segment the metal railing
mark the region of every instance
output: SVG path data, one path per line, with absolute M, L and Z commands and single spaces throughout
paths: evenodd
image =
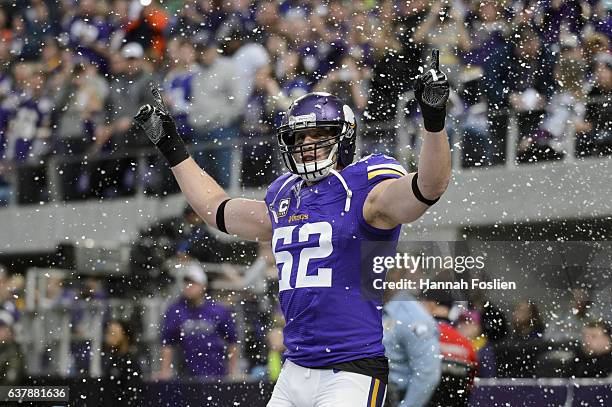
M 136 300 L 132 299 L 113 298 L 88 300 L 76 298 L 48 297 L 48 283 L 50 278 L 60 278 L 64 281 L 70 280 L 77 272 L 59 269 L 48 269 L 30 268 L 26 274 L 25 307 L 20 319 L 17 340 L 23 350 L 26 373 L 35 376 L 44 376 L 73 377 L 77 376 L 98 377 L 102 375 L 102 353 L 104 346 L 104 329 L 107 322 L 116 319 L 130 321 L 142 330 L 136 330 L 134 337 L 140 355 L 147 358 L 145 365 L 151 370 L 144 375 L 158 371 L 161 351 L 161 335 L 164 314 L 169 304 L 178 299 L 183 285 L 182 275 L 176 275 L 174 285 L 163 295 Z M 225 290 L 212 287 L 206 295 L 218 299 L 232 297 L 231 308 L 234 314 L 235 328 L 240 349 L 240 354 L 244 354 L 245 338 L 245 317 L 243 296 L 246 294 L 239 290 Z M 223 264 L 201 263 L 207 272 L 213 274 L 224 274 Z M 75 325 L 86 320 L 86 329 L 78 331 Z M 244 272 L 244 266 L 231 266 Z M 246 362 L 240 358 L 243 369 Z
M 14 163 L 8 172 L 4 177 L 12 187 L 9 201 L 9 205 L 17 205 L 18 189 L 23 180 L 19 180 L 19 169 L 28 168 L 44 168 L 44 172 L 49 196 L 48 202 L 61 202 L 62 184 L 60 177 L 61 168 L 71 164 L 76 165 L 93 166 L 97 163 L 103 163 L 122 160 L 132 160 L 131 165 L 137 169 L 138 175 L 134 190 L 134 196 L 143 196 L 146 184 L 146 175 L 144 171 L 149 165 L 148 160 L 159 155 L 155 147 L 130 148 L 117 153 L 93 156 L 84 155 L 72 156 L 52 155 L 44 158 L 37 163 L 26 162 L 22 163 Z M 273 147 L 276 143 L 272 137 L 258 136 L 247 138 L 238 138 L 222 144 L 215 142 L 192 144 L 188 146 L 191 153 L 209 153 L 218 150 L 226 150 L 231 149 L 231 163 L 230 184 L 227 188 L 231 192 L 237 192 L 241 190 L 241 169 L 245 159 L 242 153 L 243 147 L 253 147 L 267 144 Z M 161 160 L 160 164 L 165 165 Z

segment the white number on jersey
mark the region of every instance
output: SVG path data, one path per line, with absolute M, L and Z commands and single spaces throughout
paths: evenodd
M 308 264 L 311 259 L 318 259 L 327 257 L 332 254 L 333 250 L 332 241 L 332 228 L 330 223 L 326 222 L 304 223 L 298 231 L 298 242 L 308 242 L 310 235 L 319 234 L 318 246 L 303 248 L 300 252 L 298 263 L 295 287 L 290 286 L 291 271 L 293 266 L 294 257 L 288 250 L 277 249 L 277 243 L 281 240 L 283 245 L 288 245 L 292 243 L 292 234 L 297 225 L 278 228 L 274 232 L 272 240 L 272 247 L 275 257 L 277 265 L 281 267 L 279 282 L 279 291 L 295 288 L 314 287 L 331 287 L 332 283 L 332 268 L 318 268 L 316 274 L 307 276 Z

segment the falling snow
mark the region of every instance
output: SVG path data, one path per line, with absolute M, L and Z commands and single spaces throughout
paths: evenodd
M 608 0 L 411 0 L 407 1 L 279 0 L 0 0 L 0 385 L 67 386 L 70 396 L 53 404 L 81 406 L 265 406 L 286 359 L 312 349 L 334 366 L 312 364 L 293 386 L 307 388 L 309 376 L 361 371 L 338 350 L 364 339 L 351 323 L 384 320 L 376 341 L 356 350 L 371 362 L 382 337 L 390 363 L 386 406 L 508 406 L 609 406 L 612 369 L 611 295 L 612 167 L 612 3 Z M 320 214 L 309 205 L 354 205 L 375 186 L 364 172 L 360 185 L 343 185 L 341 198 L 329 196 L 330 175 L 315 187 L 303 182 L 291 188 L 298 212 L 287 214 L 289 234 L 253 238 L 270 217 L 281 217 L 282 201 L 240 213 L 238 200 L 225 205 L 228 234 L 217 231 L 220 196 L 207 180 L 208 174 L 231 196 L 263 201 L 275 180 L 287 172 L 276 132 L 293 100 L 311 92 L 330 92 L 354 111 L 357 133 L 356 162 L 378 152 L 395 158 L 403 171 L 420 173 L 419 182 L 444 165 L 426 159 L 430 143 L 414 93 L 415 78 L 430 71 L 430 56 L 436 48 L 451 89 L 446 109 L 446 139 L 451 149 L 452 176 L 445 194 L 422 217 L 399 230 L 399 252 L 454 258 L 454 266 L 416 267 L 404 276 L 400 267 L 390 268 L 386 281 L 461 281 L 516 281 L 517 290 L 476 289 L 387 292 L 381 298 L 368 298 L 368 273 L 356 268 L 353 276 L 338 276 L 325 260 L 327 243 L 342 263 L 364 239 L 352 231 L 351 219 L 373 236 L 386 236 L 367 222 L 365 209 L 354 219 L 346 208 L 334 222 L 333 236 L 321 231 L 302 233 L 301 225 L 315 225 Z M 170 167 L 133 119 L 143 105 L 155 103 L 150 85 L 159 87 L 169 116 L 200 170 L 184 182 L 203 186 L 200 195 L 215 202 L 187 201 Z M 282 312 L 296 296 L 306 308 L 320 303 L 334 282 L 339 287 L 332 305 L 339 308 L 355 296 L 374 303 L 371 315 L 358 311 L 316 333 L 301 326 L 301 307 L 286 322 Z M 343 329 L 341 342 L 317 344 L 333 331 Z M 481 255 L 484 267 L 470 267 L 465 259 Z M 298 243 L 299 260 L 282 247 Z M 404 208 L 411 202 L 387 202 L 388 208 Z M 325 315 L 311 312 L 307 320 L 325 321 Z M 411 195 L 419 213 L 425 208 Z M 330 272 L 330 285 L 321 283 Z

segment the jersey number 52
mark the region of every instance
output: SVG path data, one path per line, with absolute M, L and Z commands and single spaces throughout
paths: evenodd
M 316 246 L 302 248 L 296 253 L 292 253 L 291 248 L 294 230 L 298 225 L 282 227 L 274 230 L 272 241 L 272 247 L 276 260 L 277 266 L 281 266 L 279 282 L 279 291 L 295 288 L 315 287 L 331 287 L 332 283 L 332 268 L 317 268 L 316 274 L 307 275 L 309 261 L 312 259 L 319 259 L 327 257 L 332 254 L 333 250 L 332 243 L 332 227 L 330 223 L 326 222 L 317 222 L 304 224 L 299 227 L 297 243 L 308 242 L 311 235 L 319 234 L 319 238 Z M 295 287 L 290 286 L 291 273 L 295 259 L 298 263 L 297 268 L 297 275 L 295 281 Z M 283 250 L 283 246 L 288 246 L 287 250 Z M 279 241 L 283 242 L 279 245 Z

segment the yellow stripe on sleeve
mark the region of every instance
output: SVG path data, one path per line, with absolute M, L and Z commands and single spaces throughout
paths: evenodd
M 372 171 L 368 173 L 368 180 L 380 175 L 387 174 L 402 176 L 404 176 L 404 174 L 398 171 L 391 169 L 382 169 L 378 170 Z

